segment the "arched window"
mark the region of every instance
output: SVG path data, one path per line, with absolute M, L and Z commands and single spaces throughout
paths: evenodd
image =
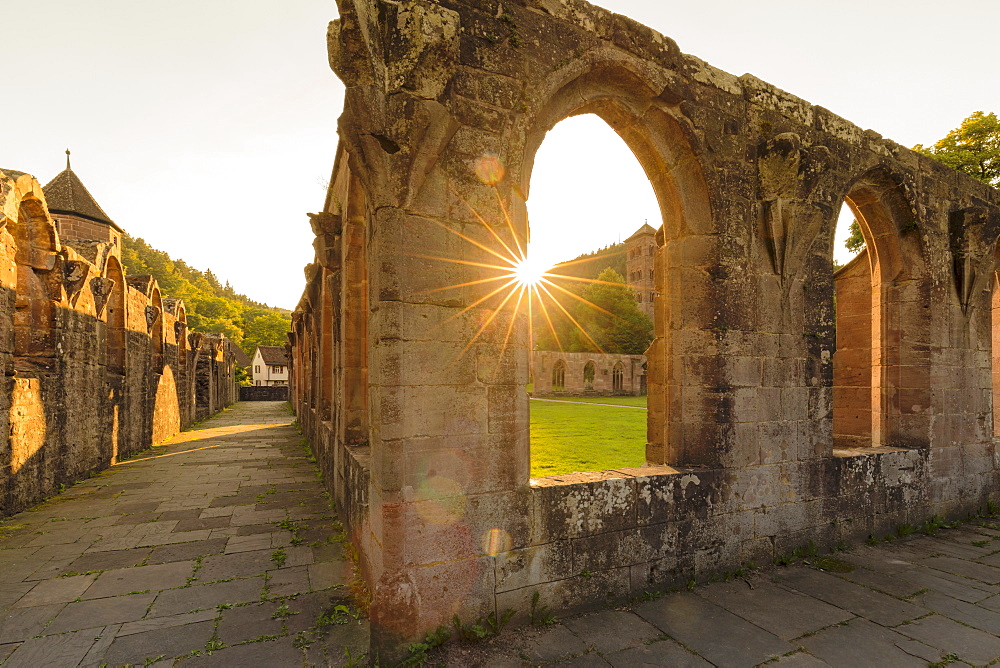
M 584 386 L 585 390 L 594 390 L 595 369 L 595 365 L 593 361 L 588 361 L 584 367 L 583 372 Z
M 177 343 L 179 372 L 182 373 L 186 370 L 187 358 L 187 330 L 186 311 L 182 303 L 177 308 L 177 319 L 175 325 L 176 339 Z
M 152 370 L 156 373 L 162 373 L 164 364 L 163 350 L 164 346 L 163 311 L 163 306 L 161 296 L 158 288 L 154 288 L 152 294 L 149 305 L 148 317 L 153 320 L 150 330 L 151 344 L 151 354 Z
M 613 391 L 618 392 L 623 391 L 624 387 L 624 368 L 621 362 L 617 362 L 613 367 L 612 378 L 612 387 Z
M 108 260 L 105 271 L 105 277 L 112 282 L 111 289 L 106 308 L 106 342 L 107 370 L 112 373 L 124 374 L 125 370 L 126 327 L 125 304 L 126 287 L 123 271 L 117 257 L 111 256 Z
M 833 433 L 835 447 L 852 447 L 919 444 L 926 441 L 926 426 L 920 423 L 930 402 L 930 383 L 925 364 L 914 363 L 924 355 L 920 344 L 929 336 L 928 313 L 908 292 L 923 269 L 915 216 L 897 180 L 879 168 L 860 177 L 845 198 L 848 221 L 853 215 L 863 239 L 864 247 L 855 258 L 835 272 L 836 349 L 833 358 Z M 906 337 L 901 333 L 904 321 L 908 330 Z
M 994 272 L 991 307 L 991 343 L 992 397 L 993 419 L 993 436 L 1000 436 L 1000 274 Z
M 16 243 L 17 285 L 14 318 L 14 334 L 15 370 L 30 371 L 50 366 L 57 353 L 54 333 L 56 313 L 45 282 L 42 277 L 53 268 L 53 254 L 57 249 L 54 225 L 48 217 L 39 199 L 27 198 L 20 205 L 16 221 L 11 231 Z
M 554 363 L 552 373 L 552 387 L 553 391 L 565 391 L 565 363 L 560 359 Z

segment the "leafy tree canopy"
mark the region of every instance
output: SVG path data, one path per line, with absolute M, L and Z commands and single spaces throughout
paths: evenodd
M 976 111 L 962 122 L 963 123 L 929 148 L 921 144 L 914 146 L 913 150 L 933 158 L 953 168 L 965 173 L 994 187 L 1000 187 L 1000 120 L 994 112 L 987 114 L 981 111 Z M 857 219 L 851 223 L 849 238 L 845 241 L 846 248 L 854 254 L 866 247 Z
M 960 126 L 949 133 L 930 148 L 917 144 L 914 150 L 934 158 L 954 168 L 995 187 L 1000 186 L 1000 120 L 995 113 L 986 114 L 981 111 L 976 111 L 962 122 Z
M 583 283 L 584 287 L 579 292 L 579 300 L 556 291 L 566 310 L 547 303 L 548 320 L 542 313 L 537 313 L 534 322 L 536 348 L 544 350 L 563 350 L 567 352 L 599 352 L 626 354 L 643 354 L 652 340 L 653 323 L 639 308 L 632 290 L 626 285 L 624 277 L 610 266 L 599 273 L 594 283 Z
M 210 270 L 203 272 L 191 267 L 181 260 L 174 260 L 166 253 L 151 247 L 142 239 L 123 234 L 122 262 L 127 274 L 150 274 L 155 278 L 165 296 L 181 298 L 184 302 L 190 329 L 204 332 L 221 333 L 241 347 L 251 357 L 258 345 L 284 345 L 290 326 L 290 314 L 286 311 L 258 303 L 235 291 L 227 282 L 224 286 Z
M 865 240 L 861 231 L 860 225 L 857 219 L 854 219 L 850 225 L 849 230 L 849 236 L 845 241 L 845 245 L 848 250 L 853 253 L 857 253 L 864 249 L 866 244 Z

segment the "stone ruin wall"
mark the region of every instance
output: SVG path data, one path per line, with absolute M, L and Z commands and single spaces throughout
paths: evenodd
M 591 396 L 639 396 L 645 393 L 645 355 L 576 353 L 564 353 L 556 351 L 536 351 L 531 352 L 531 376 L 534 396 L 586 395 Z M 561 390 L 553 386 L 554 366 L 561 361 L 564 369 L 564 383 Z M 622 385 L 617 390 L 614 386 L 614 369 L 619 365 L 622 373 Z M 594 377 L 589 386 L 586 380 L 585 370 L 588 364 L 594 364 Z
M 183 302 L 161 297 L 157 283 L 149 276 L 123 276 L 118 247 L 107 243 L 60 241 L 39 184 L 31 175 L 5 170 L 0 171 L 0 367 L 4 369 L 0 382 L 0 516 L 11 515 L 81 479 L 162 440 L 235 401 L 231 344 L 220 336 L 188 332 Z
M 990 317 L 1000 205 L 997 191 L 749 75 L 731 76 L 681 52 L 672 40 L 625 18 L 578 0 L 339 1 L 340 17 L 329 29 L 330 63 L 347 88 L 331 189 L 323 210 L 312 216 L 316 253 L 292 327 L 293 404 L 351 533 L 372 592 L 373 648 L 383 656 L 457 614 L 465 621 L 510 608 L 523 617 L 535 592 L 552 609 L 592 606 L 754 562 L 762 564 L 811 540 L 821 547 L 887 533 L 901 523 L 964 515 L 996 497 L 998 466 L 994 444 Z M 657 194 L 655 339 L 648 353 L 649 401 L 647 467 L 529 481 L 527 319 L 487 298 L 490 272 L 473 263 L 497 263 L 485 249 L 527 240 L 527 203 L 533 154 L 552 125 L 577 113 L 596 113 L 614 128 L 641 162 Z M 835 327 L 832 249 L 837 217 L 845 197 L 861 220 L 869 250 L 851 326 Z M 835 363 L 837 349 L 858 353 Z

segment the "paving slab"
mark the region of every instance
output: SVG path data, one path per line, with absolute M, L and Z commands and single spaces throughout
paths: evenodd
M 638 646 L 658 638 L 662 634 L 659 630 L 630 611 L 607 610 L 567 619 L 563 624 L 575 634 L 603 654 L 607 654 Z
M 233 645 L 249 641 L 253 641 L 265 636 L 275 636 L 283 633 L 282 616 L 275 617 L 280 605 L 272 601 L 231 608 L 223 611 L 217 629 L 217 635 L 222 642 L 227 645 Z
M 79 575 L 75 576 L 40 581 L 13 605 L 14 608 L 21 608 L 39 606 L 54 603 L 67 603 L 76 599 L 91 587 L 97 575 Z
M 149 614 L 150 617 L 165 616 L 205 609 L 214 609 L 221 605 L 233 605 L 260 600 L 265 580 L 261 577 L 253 577 L 202 585 L 196 585 L 164 591 L 158 594 Z
M 915 598 L 914 602 L 934 612 L 966 625 L 988 632 L 995 635 L 1000 635 L 1000 612 L 955 599 L 938 592 L 930 591 Z
M 941 650 L 943 655 L 956 654 L 964 661 L 977 665 L 986 665 L 1000 658 L 1000 638 L 976 629 L 971 628 L 936 614 L 896 628 L 900 633 Z
M 75 602 L 67 604 L 46 628 L 46 634 L 52 634 L 138 620 L 143 618 L 155 598 L 155 594 L 135 594 L 123 596 Z
M 843 625 L 834 626 L 798 641 L 809 653 L 832 666 L 847 666 L 864 665 L 871 666 L 916 667 L 925 668 L 928 661 L 903 650 L 897 645 L 908 641 L 905 636 L 866 620 L 856 618 Z
M 767 631 L 712 603 L 693 593 L 683 592 L 665 596 L 657 600 L 639 604 L 635 609 L 637 614 L 671 637 L 713 663 L 732 667 L 753 666 L 792 651 L 796 648 Z
M 224 537 L 211 539 L 160 546 L 152 549 L 147 560 L 147 564 L 160 564 L 192 560 L 202 556 L 208 556 L 221 553 L 224 549 L 227 541 Z
M 613 666 L 617 668 L 630 668 L 638 666 L 664 666 L 680 668 L 710 668 L 712 664 L 700 657 L 690 652 L 672 640 L 667 639 L 660 641 L 643 645 L 605 655 L 605 659 Z
M 82 662 L 96 641 L 96 635 L 93 630 L 82 630 L 76 632 L 30 639 L 21 644 L 4 663 L 5 668 L 38 668 L 42 666 L 74 666 Z
M 187 561 L 104 571 L 82 596 L 86 598 L 100 598 L 144 591 L 158 591 L 185 585 L 188 577 L 192 575 L 195 565 L 195 561 Z
M 934 569 L 976 580 L 988 584 L 1000 584 L 1000 568 L 954 557 L 933 557 L 923 560 L 921 563 Z
M 196 650 L 203 651 L 214 632 L 215 623 L 211 621 L 200 622 L 117 637 L 110 645 L 102 658 L 105 663 L 112 666 L 127 664 L 135 664 L 142 665 L 148 661 L 157 659 L 183 656 Z
M 524 657 L 529 661 L 554 662 L 562 659 L 580 656 L 587 651 L 588 647 L 587 643 L 567 628 L 560 624 L 545 631 L 524 650 Z
M 217 554 L 204 558 L 195 576 L 198 582 L 210 582 L 226 578 L 260 575 L 269 570 L 276 569 L 278 565 L 272 560 L 275 550 L 269 549 L 230 554 Z
M 774 576 L 779 583 L 815 598 L 886 626 L 895 626 L 907 620 L 918 618 L 927 612 L 915 605 L 846 581 L 829 574 L 806 568 L 799 567 L 782 570 Z
M 758 577 L 750 581 L 737 580 L 705 586 L 696 592 L 702 597 L 785 640 L 790 640 L 800 636 L 852 618 L 853 613 L 792 590 L 786 589 Z
M 85 553 L 67 565 L 64 574 L 71 572 L 82 573 L 92 571 L 126 568 L 136 566 L 144 562 L 150 553 L 150 549 L 125 550 Z
M 4 644 L 26 640 L 41 633 L 44 627 L 64 608 L 66 604 L 59 603 L 34 607 L 16 608 L 5 612 L 0 615 L 0 643 Z

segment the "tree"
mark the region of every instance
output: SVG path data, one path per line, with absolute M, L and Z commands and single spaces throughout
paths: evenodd
M 244 330 L 244 337 L 241 347 L 251 357 L 258 345 L 277 346 L 284 346 L 287 342 L 287 334 L 290 330 L 290 319 L 278 313 L 264 313 L 251 321 Z
M 926 148 L 922 145 L 915 145 L 914 150 L 934 158 L 950 166 L 990 185 L 996 187 L 1000 186 L 1000 120 L 995 113 L 986 114 L 981 111 L 976 111 L 962 122 L 960 127 L 950 132 L 931 148 Z
M 854 219 L 850 225 L 849 230 L 849 236 L 845 241 L 845 245 L 848 250 L 853 253 L 857 253 L 864 249 L 866 244 L 865 240 L 861 231 L 860 225 L 857 219 Z
M 598 347 L 606 353 L 631 354 L 643 354 L 652 340 L 653 323 L 639 308 L 632 291 L 625 283 L 624 277 L 609 266 L 599 274 L 596 282 L 588 284 L 580 293 L 581 301 L 555 291 L 569 315 L 557 306 L 546 305 L 552 327 L 539 309 L 535 309 L 535 344 L 539 350 L 563 350 L 567 352 L 598 352 Z M 574 318 L 579 325 L 573 323 Z

